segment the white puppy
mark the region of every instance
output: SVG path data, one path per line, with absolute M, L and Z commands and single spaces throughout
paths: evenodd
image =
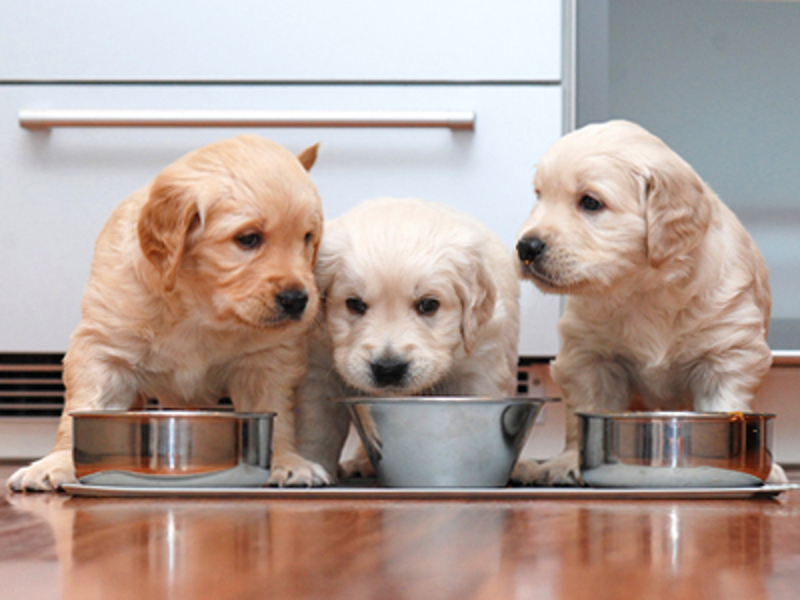
M 416 199 L 377 199 L 363 203 L 340 218 L 326 223 L 316 271 L 318 285 L 324 300 L 324 318 L 312 337 L 309 374 L 301 388 L 301 429 L 300 447 L 303 455 L 321 464 L 334 476 L 350 419 L 330 397 L 360 395 L 385 396 L 434 395 L 503 396 L 515 394 L 516 384 L 519 306 L 519 286 L 513 254 L 488 228 L 470 216 L 445 206 Z M 349 470 L 370 472 L 363 457 L 349 466 Z
M 683 159 L 657 138 L 633 123 L 619 121 L 585 127 L 562 138 L 539 161 L 534 183 L 538 201 L 520 234 L 517 247 L 523 276 L 532 279 L 542 291 L 569 295 L 559 327 L 563 345 L 550 370 L 565 397 L 568 415 L 566 448 L 563 455 L 543 464 L 521 463 L 515 475 L 524 483 L 572 485 L 579 483 L 577 411 L 619 411 L 633 408 L 711 411 L 747 411 L 772 361 L 766 339 L 771 301 L 766 265 L 752 239 L 734 215 Z M 780 480 L 783 473 L 777 465 L 771 479 Z
M 220 398 L 228 395 L 239 412 L 277 412 L 271 480 L 276 484 L 308 485 L 320 477 L 320 469 L 297 454 L 293 403 L 295 390 L 306 371 L 306 335 L 319 305 L 313 272 L 323 221 L 320 197 L 307 172 L 316 158 L 316 146 L 296 157 L 279 145 L 255 136 L 242 136 L 198 149 L 163 170 L 151 184 L 134 193 L 116 209 L 98 237 L 89 281 L 82 302 L 82 319 L 72 336 L 65 360 L 65 406 L 53 452 L 13 475 L 8 484 L 14 490 L 52 490 L 75 479 L 72 457 L 72 410 L 122 410 L 141 405 L 146 398 L 155 397 L 166 407 L 214 407 Z

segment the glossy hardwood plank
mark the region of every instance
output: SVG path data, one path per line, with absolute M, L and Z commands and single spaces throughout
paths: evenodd
M 0 506 L 0 571 L 4 597 L 47 598 L 362 598 L 456 598 L 460 599 L 537 598 L 749 598 L 796 598 L 800 589 L 800 496 L 794 491 L 783 500 L 605 501 L 548 500 L 503 502 L 186 499 L 94 499 L 42 494 L 8 494 Z

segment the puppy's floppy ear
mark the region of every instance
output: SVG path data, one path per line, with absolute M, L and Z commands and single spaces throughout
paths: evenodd
M 141 249 L 146 259 L 156 267 L 162 276 L 165 291 L 170 291 L 174 288 L 188 233 L 199 223 L 199 208 L 188 185 L 172 178 L 165 173 L 156 178 L 151 187 L 149 198 L 141 210 L 138 223 L 138 236 Z
M 323 308 L 326 308 L 327 298 L 333 285 L 336 274 L 341 267 L 341 261 L 340 257 L 342 253 L 340 236 L 336 234 L 336 227 L 335 222 L 332 227 L 326 222 L 323 226 L 323 236 L 317 250 L 314 271 L 315 279 L 320 295 L 323 300 Z
M 308 147 L 297 155 L 299 161 L 305 169 L 307 171 L 311 171 L 310 170 L 315 163 L 317 158 L 318 151 L 320 144 L 319 142 L 312 146 Z
M 319 252 L 316 264 L 314 269 L 315 279 L 318 288 L 321 295 L 326 296 L 334 283 L 335 275 L 339 267 L 339 260 L 334 257 L 323 252 Z
M 645 216 L 647 228 L 647 246 L 648 260 L 651 266 L 658 267 L 669 259 L 687 254 L 697 247 L 708 229 L 711 218 L 711 204 L 706 187 L 691 167 L 676 155 L 673 155 L 645 174 L 646 187 L 645 194 Z
M 469 264 L 464 268 L 460 269 L 455 287 L 458 296 L 462 306 L 461 333 L 465 349 L 468 355 L 474 347 L 479 329 L 489 321 L 493 315 L 497 294 L 497 289 L 493 279 L 477 252 L 475 256 L 468 256 Z

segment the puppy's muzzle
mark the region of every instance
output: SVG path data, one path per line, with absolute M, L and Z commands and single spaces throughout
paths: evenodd
M 305 310 L 309 300 L 308 292 L 304 289 L 298 288 L 292 288 L 279 293 L 276 297 L 276 302 L 281 313 L 287 317 L 296 320 L 300 320 Z
M 370 364 L 373 380 L 376 387 L 380 387 L 401 386 L 409 370 L 409 362 L 395 358 L 377 359 Z
M 517 244 L 516 248 L 518 256 L 521 262 L 527 265 L 541 261 L 546 251 L 546 244 L 542 239 L 535 237 L 523 237 Z

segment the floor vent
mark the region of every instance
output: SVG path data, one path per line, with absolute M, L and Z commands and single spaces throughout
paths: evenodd
M 558 396 L 558 391 L 555 385 L 550 378 L 549 365 L 553 358 L 535 358 L 521 357 L 519 360 L 517 376 L 517 395 L 529 397 Z
M 0 353 L 0 417 L 59 417 L 64 404 L 64 395 L 62 353 Z M 552 383 L 549 378 L 549 358 L 542 359 L 520 358 L 517 379 L 517 395 L 538 397 L 545 395 L 552 395 Z M 220 410 L 233 410 L 229 399 L 222 399 L 219 406 Z M 157 402 L 153 400 L 148 403 L 148 408 L 158 408 Z
M 63 411 L 65 390 L 63 382 L 63 353 L 0 353 L 0 418 L 17 417 L 59 417 Z M 218 410 L 228 411 L 234 410 L 228 397 L 219 401 Z M 147 402 L 147 409 L 159 409 L 158 400 L 152 399 Z
M 14 354 L 4 353 L 0 355 L 0 417 L 51 417 L 60 415 L 64 404 L 64 388 L 62 380 L 62 366 L 63 354 L 59 353 Z

